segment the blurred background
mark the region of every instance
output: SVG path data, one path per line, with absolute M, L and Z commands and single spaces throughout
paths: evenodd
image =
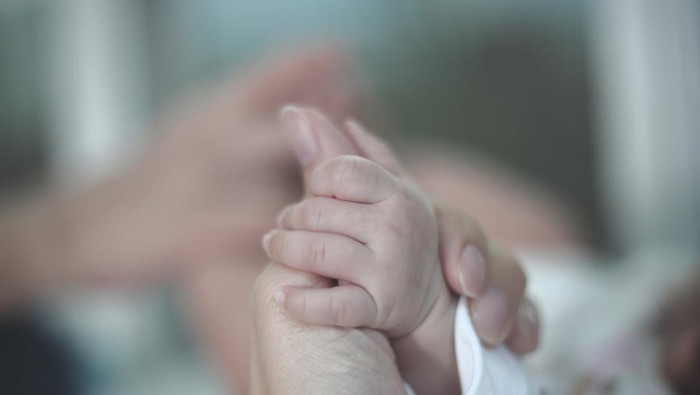
M 390 120 L 392 133 L 417 144 L 440 142 L 479 152 L 532 179 L 559 196 L 571 207 L 588 247 L 607 254 L 621 254 L 641 246 L 668 245 L 694 249 L 700 235 L 700 41 L 700 6 L 693 0 L 556 1 L 552 0 L 479 2 L 410 0 L 401 2 L 296 0 L 292 1 L 178 0 L 1 0 L 0 9 L 0 198 L 12 200 L 42 185 L 73 186 L 96 180 L 134 157 L 148 137 L 148 123 L 171 102 L 200 84 L 240 68 L 270 50 L 298 43 L 331 40 L 342 42 L 357 55 L 358 69 Z M 177 327 L 166 291 L 133 312 L 133 306 L 108 298 L 63 308 L 56 319 L 79 351 L 56 352 L 75 362 L 82 378 L 76 385 L 93 394 L 219 393 L 218 380 Z M 84 310 L 91 310 L 94 320 L 84 320 Z

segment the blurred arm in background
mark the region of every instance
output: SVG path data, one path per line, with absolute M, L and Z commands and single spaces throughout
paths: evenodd
M 477 153 L 436 144 L 428 147 L 414 147 L 406 161 L 411 171 L 424 189 L 432 195 L 470 215 L 483 226 L 486 233 L 492 238 L 512 248 L 542 248 L 581 247 L 584 242 L 585 230 L 580 227 L 574 210 L 569 207 L 566 202 L 554 193 L 509 169 Z
M 243 79 L 232 80 L 179 105 L 156 126 L 162 133 L 153 148 L 140 160 L 120 174 L 88 190 L 66 196 L 49 197 L 20 209 L 12 208 L 0 212 L 0 304 L 6 309 L 70 284 L 146 285 L 171 276 L 183 283 L 194 324 L 226 375 L 245 387 L 248 380 L 250 322 L 247 317 L 251 287 L 266 262 L 259 249 L 259 238 L 272 226 L 275 213 L 302 193 L 293 160 L 277 133 L 277 111 L 283 103 L 293 101 L 315 106 L 340 119 L 353 112 L 354 98 L 347 84 L 344 56 L 333 49 L 315 49 L 267 59 Z M 500 174 L 483 168 L 462 174 L 470 167 L 459 156 L 453 161 L 437 160 L 441 153 L 424 152 L 417 156 L 417 177 L 441 198 L 473 213 L 487 230 L 510 230 L 501 239 L 532 242 L 568 239 L 573 226 L 556 210 L 542 210 L 548 205 L 526 188 L 499 181 Z
M 123 285 L 145 283 L 170 275 L 181 268 L 201 252 L 223 249 L 241 254 L 257 252 L 259 236 L 271 225 L 275 211 L 298 195 L 292 159 L 276 133 L 276 112 L 282 102 L 292 99 L 315 104 L 321 102 L 330 113 L 349 106 L 342 103 L 344 92 L 340 84 L 344 61 L 338 51 L 327 49 L 315 49 L 267 59 L 245 78 L 224 82 L 215 90 L 177 106 L 157 127 L 162 133 L 153 148 L 139 161 L 118 175 L 90 189 L 64 196 L 45 197 L 21 207 L 10 207 L 0 211 L 0 269 L 1 287 L 0 305 L 6 306 L 35 298 L 39 294 L 60 285 L 77 282 L 108 283 Z

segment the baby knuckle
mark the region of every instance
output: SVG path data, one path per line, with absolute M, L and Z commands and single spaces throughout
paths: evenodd
M 343 156 L 334 160 L 331 169 L 332 169 L 331 174 L 334 183 L 341 185 L 345 185 L 345 183 L 355 180 L 360 172 L 360 158 L 355 156 Z
M 301 207 L 300 213 L 301 221 L 303 226 L 308 229 L 318 229 L 322 226 L 323 214 L 319 207 L 310 204 L 306 204 Z
M 325 263 L 326 259 L 327 248 L 325 240 L 319 239 L 321 240 L 314 240 L 306 245 L 303 251 L 303 258 L 312 268 L 316 268 L 320 267 Z
M 407 205 L 400 201 L 393 201 L 391 205 L 387 205 L 387 210 L 385 211 L 384 222 L 386 226 L 392 230 L 399 229 L 404 229 L 411 226 L 412 219 L 419 213 L 415 210 L 411 210 Z
M 333 313 L 333 321 L 335 326 L 341 326 L 347 322 L 348 315 L 348 311 L 347 304 L 342 300 L 337 298 L 333 298 L 331 302 L 331 306 Z

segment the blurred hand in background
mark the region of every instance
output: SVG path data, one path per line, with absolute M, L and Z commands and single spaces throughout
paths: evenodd
M 51 284 L 75 280 L 126 285 L 148 282 L 171 275 L 188 263 L 207 261 L 201 254 L 217 254 L 221 248 L 236 255 L 257 253 L 259 236 L 272 222 L 274 213 L 298 194 L 291 157 L 276 131 L 276 110 L 287 100 L 303 100 L 335 113 L 344 110 L 346 93 L 342 85 L 345 63 L 339 51 L 317 48 L 266 59 L 246 75 L 224 83 L 176 107 L 157 124 L 160 134 L 152 149 L 139 161 L 118 175 L 80 194 L 49 198 L 20 210 L 14 209 L 3 213 L 3 233 L 12 253 L 12 273 L 23 281 L 13 281 L 16 294 L 30 294 Z

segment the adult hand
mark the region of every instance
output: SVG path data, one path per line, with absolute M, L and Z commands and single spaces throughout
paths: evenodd
M 441 261 L 443 266 L 443 273 L 448 284 L 453 291 L 469 299 L 474 326 L 483 343 L 493 345 L 505 342 L 512 351 L 519 354 L 525 354 L 535 350 L 539 341 L 539 320 L 536 308 L 530 300 L 523 297 L 526 286 L 526 279 L 523 269 L 515 256 L 503 247 L 489 240 L 478 223 L 470 217 L 459 210 L 446 204 L 435 204 L 440 236 Z
M 391 346 L 384 335 L 374 330 L 311 326 L 289 318 L 273 301 L 274 294 L 283 286 L 326 287 L 331 285 L 329 280 L 308 273 L 304 273 L 273 263 L 262 273 L 254 287 L 254 332 L 251 392 L 256 395 L 287 394 L 404 394 L 404 386 L 398 371 Z

